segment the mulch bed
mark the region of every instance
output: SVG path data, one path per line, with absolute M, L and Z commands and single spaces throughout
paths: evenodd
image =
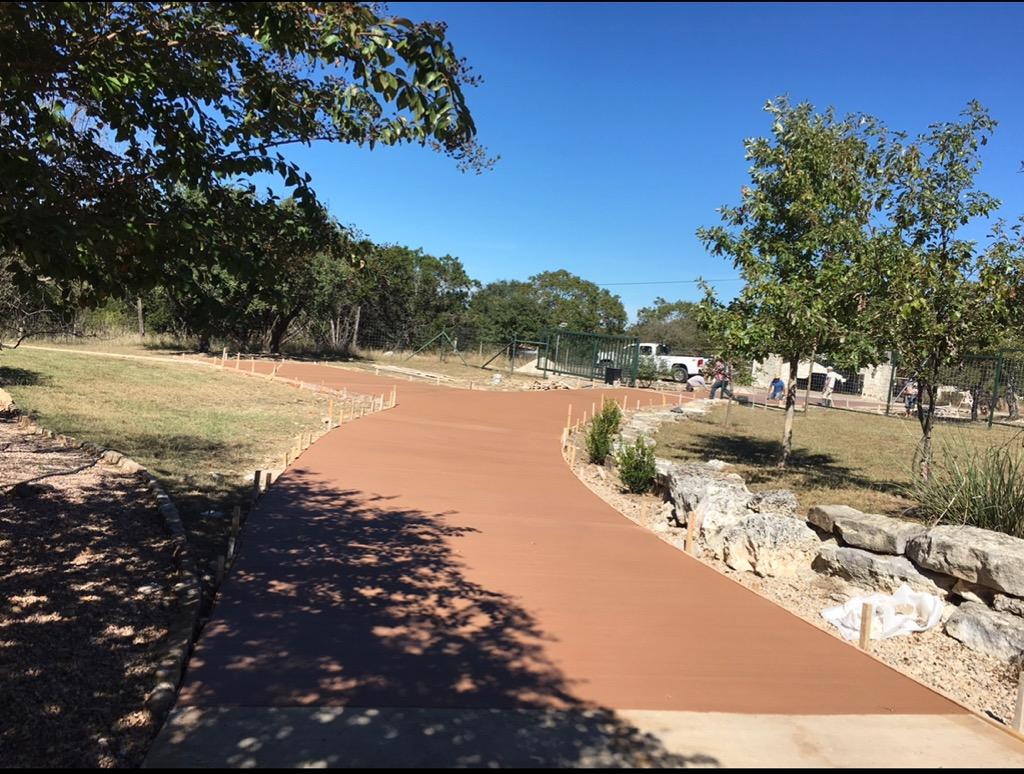
M 176 578 L 171 543 L 150 491 L 138 476 L 96 463 L 94 455 L 19 428 L 12 420 L 0 420 L 0 767 L 115 767 L 140 765 L 158 725 L 143 703 L 155 684 L 154 672 L 168 633 L 180 610 L 173 588 Z

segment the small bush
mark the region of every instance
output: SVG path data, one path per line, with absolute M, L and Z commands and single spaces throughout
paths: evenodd
M 617 434 L 621 419 L 621 412 L 617 405 L 614 401 L 605 404 L 601 411 L 593 419 L 585 439 L 589 462 L 596 464 L 602 464 L 611 451 L 613 438 Z
M 671 373 L 667 368 L 663 367 L 658 359 L 652 356 L 642 356 L 638 359 L 637 374 L 638 385 L 643 388 L 648 388 L 657 380 L 670 377 Z
M 622 448 L 616 458 L 620 478 L 624 487 L 628 492 L 637 494 L 649 491 L 653 485 L 656 472 L 654 449 L 641 437 L 632 444 Z
M 942 444 L 942 452 L 932 467 L 930 480 L 915 479 L 909 488 L 908 494 L 918 502 L 917 514 L 935 523 L 941 522 L 968 525 L 1005 533 L 1017 537 L 1024 538 L 1024 456 L 1018 449 L 1002 446 L 983 449 L 970 448 L 962 442 Z

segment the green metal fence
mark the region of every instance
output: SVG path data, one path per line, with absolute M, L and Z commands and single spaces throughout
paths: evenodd
M 551 329 L 544 333 L 545 346 L 538 353 L 537 366 L 541 371 L 575 376 L 592 380 L 604 380 L 608 369 L 619 369 L 619 379 L 633 387 L 636 383 L 639 361 L 639 340 L 632 337 L 596 334 L 570 331 L 563 329 Z
M 992 353 L 967 356 L 962 364 L 940 370 L 936 395 L 936 419 L 969 422 L 984 422 L 990 427 L 994 424 L 1018 425 L 1021 418 L 1019 402 L 1024 386 L 1024 350 L 1004 350 Z M 894 365 L 890 385 L 890 395 L 885 414 L 907 413 L 907 394 L 914 395 L 915 375 L 903 368 Z

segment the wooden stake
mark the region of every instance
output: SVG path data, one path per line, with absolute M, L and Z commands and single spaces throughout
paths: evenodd
M 596 416 L 596 402 L 592 402 L 591 412 L 591 416 L 594 417 Z
M 333 422 L 333 410 L 334 404 L 333 399 L 329 399 L 328 414 L 328 429 L 331 429 Z
M 640 408 L 641 402 L 639 398 L 638 398 L 636 402 L 636 410 L 639 410 Z
M 696 521 L 694 512 L 689 512 L 687 518 L 687 530 L 685 542 L 685 550 L 687 554 L 694 554 L 693 548 L 695 532 L 695 523 Z
M 663 391 L 662 393 L 662 406 L 668 405 L 667 404 L 667 396 Z
M 573 405 L 569 404 L 567 414 L 567 421 L 566 425 L 569 426 L 572 424 L 571 418 L 572 416 L 572 406 Z
M 225 347 L 222 351 L 222 361 L 221 365 L 222 367 L 226 367 L 227 348 Z
M 250 373 L 255 373 L 255 356 L 251 357 L 250 369 Z
M 268 490 L 272 482 L 272 475 L 271 471 L 266 471 L 264 479 L 264 491 Z
M 624 413 L 627 409 L 627 397 L 625 394 L 622 398 L 622 410 Z
M 1018 687 L 1015 706 L 1015 710 L 1012 725 L 1013 730 L 1019 733 L 1024 733 L 1024 670 L 1022 670 L 1018 680 Z
M 254 488 L 257 493 L 261 492 L 260 491 L 262 479 L 262 470 L 256 470 L 254 476 Z
M 231 532 L 232 536 L 236 536 L 239 532 L 241 521 L 241 506 L 235 505 L 232 512 L 232 517 Z
M 568 441 L 568 436 L 569 428 L 563 428 L 561 439 L 561 447 L 564 451 Z
M 870 651 L 871 647 L 870 643 L 874 609 L 874 605 L 869 602 L 865 602 L 862 606 L 862 617 L 860 629 L 859 646 L 862 650 Z
M 237 354 L 236 352 L 236 357 L 235 370 L 240 370 L 240 352 L 238 352 Z
M 289 465 L 291 460 L 290 457 L 290 450 L 285 452 L 283 456 L 284 458 L 284 466 L 286 469 Z

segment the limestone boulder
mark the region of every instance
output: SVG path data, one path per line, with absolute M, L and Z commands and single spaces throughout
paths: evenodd
M 786 514 L 768 513 L 753 513 L 740 521 L 721 530 L 705 544 L 718 546 L 717 552 L 730 568 L 739 571 L 753 572 L 758 575 L 782 577 L 791 576 L 809 568 L 820 543 L 816 534 L 804 523 Z
M 1024 540 L 988 530 L 966 526 L 938 526 L 930 529 L 923 535 L 908 542 L 906 554 L 918 566 L 949 575 L 1014 596 L 1024 597 Z
M 854 517 L 862 512 L 845 505 L 817 505 L 811 507 L 808 512 L 807 521 L 826 533 L 833 533 L 835 521 L 839 518 L 846 517 Z
M 821 573 L 840 577 L 862 588 L 895 593 L 901 585 L 906 584 L 915 590 L 940 595 L 946 592 L 935 576 L 927 576 L 904 557 L 874 553 L 851 547 L 825 544 L 821 546 L 813 565 L 814 569 Z
M 746 506 L 751 510 L 760 513 L 775 513 L 795 517 L 799 509 L 799 504 L 793 492 L 785 489 L 774 489 L 755 493 Z
M 1024 599 L 1003 594 L 995 593 L 992 600 L 991 606 L 998 611 L 1011 614 L 1020 617 L 1024 617 Z
M 974 602 L 966 602 L 959 606 L 946 623 L 945 632 L 973 650 L 1005 661 L 1015 661 L 1024 654 L 1024 620 L 1012 614 L 992 610 L 982 604 Z
M 845 505 L 812 506 L 808 514 L 808 521 L 824 531 L 832 533 L 845 545 L 885 554 L 903 555 L 910 541 L 925 534 L 928 529 L 923 525 L 882 515 L 865 513 Z

